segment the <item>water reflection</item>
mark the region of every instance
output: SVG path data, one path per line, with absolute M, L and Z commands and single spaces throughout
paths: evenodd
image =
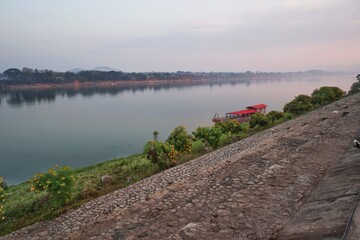
M 78 95 L 85 97 L 91 97 L 94 95 L 108 95 L 115 96 L 126 92 L 130 92 L 134 93 L 148 91 L 159 91 L 163 90 L 168 91 L 174 89 L 192 88 L 198 86 L 208 85 L 211 89 L 215 86 L 229 85 L 233 86 L 238 85 L 244 85 L 248 87 L 252 84 L 258 84 L 265 81 L 276 82 L 282 81 L 281 79 L 253 80 L 238 80 L 226 80 L 198 81 L 167 84 L 142 85 L 120 86 L 89 86 L 76 88 L 74 87 L 68 87 L 58 88 L 60 87 L 41 89 L 25 89 L 13 90 L 6 89 L 0 90 L 0 105 L 4 99 L 9 106 L 18 107 L 25 104 L 28 106 L 35 104 L 47 103 L 55 101 L 57 97 L 61 97 L 72 98 Z

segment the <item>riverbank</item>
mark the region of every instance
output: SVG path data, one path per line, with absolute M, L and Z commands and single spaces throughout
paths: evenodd
M 141 85 L 154 86 L 164 84 L 190 84 L 195 82 L 198 83 L 204 83 L 208 80 L 203 79 L 198 80 L 186 79 L 176 79 L 172 80 L 156 80 L 130 81 L 132 80 L 124 81 L 125 80 L 119 81 L 101 81 L 85 82 L 77 81 L 69 83 L 51 83 L 45 84 L 43 83 L 25 84 L 8 85 L 4 87 L 4 89 L 11 90 L 17 90 L 40 89 L 45 89 L 68 88 L 75 88 L 98 87 L 109 87 L 134 86 Z
M 19 90 L 42 89 L 76 88 L 103 87 L 116 87 L 139 86 L 146 86 L 173 85 L 201 84 L 210 83 L 232 83 L 237 82 L 260 81 L 268 80 L 291 79 L 297 79 L 296 77 L 286 76 L 288 77 L 272 76 L 253 76 L 255 77 L 237 78 L 228 78 L 224 79 L 210 78 L 192 78 L 170 79 L 159 79 L 137 80 L 109 80 L 87 81 L 76 81 L 64 83 L 43 83 L 21 84 L 5 85 L 1 87 L 5 90 Z
M 312 190 L 319 182 L 326 170 L 351 144 L 352 138 L 356 136 L 360 128 L 360 93 L 345 98 L 297 118 L 269 129 L 186 163 L 157 174 L 129 186 L 93 200 L 53 221 L 40 223 L 14 233 L 3 239 L 21 239 L 25 238 L 56 239 L 70 238 L 75 239 L 97 239 L 127 237 L 180 239 L 185 236 L 194 239 L 200 237 L 216 237 L 226 239 L 240 238 L 253 239 L 257 238 L 266 239 L 275 236 L 308 197 Z

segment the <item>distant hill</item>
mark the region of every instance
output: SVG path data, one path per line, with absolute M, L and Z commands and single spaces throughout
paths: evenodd
M 81 68 L 76 68 L 68 70 L 67 72 L 78 73 L 82 71 L 99 71 L 104 72 L 115 71 L 119 71 L 119 70 L 114 68 L 103 66 L 100 66 L 96 67 L 90 70 Z
M 73 68 L 75 69 L 71 69 L 66 72 L 78 73 L 82 71 L 88 71 L 86 69 L 78 68 Z
M 98 71 L 108 72 L 111 71 L 119 71 L 119 70 L 114 68 L 103 66 L 99 66 L 94 68 L 91 70 Z

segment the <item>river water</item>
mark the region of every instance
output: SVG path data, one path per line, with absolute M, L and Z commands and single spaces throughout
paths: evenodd
M 285 103 L 291 100 L 298 94 L 310 94 L 316 88 L 323 86 L 337 86 L 347 92 L 356 78 L 352 75 L 346 76 L 313 77 L 286 79 L 273 79 L 238 81 L 217 81 L 206 84 L 179 84 L 173 85 L 82 88 L 78 89 L 68 88 L 8 91 L 0 92 L 0 176 L 4 176 L 8 184 L 14 184 L 28 180 L 37 172 L 45 171 L 56 164 L 74 167 L 86 166 L 108 160 L 141 152 L 146 141 L 151 140 L 153 131 L 160 132 L 159 139 L 164 141 L 172 129 L 179 125 L 184 125 L 190 131 L 199 126 L 212 125 L 211 120 L 215 113 L 223 113 L 242 109 L 250 105 L 264 103 L 268 105 L 268 110 L 281 110 Z

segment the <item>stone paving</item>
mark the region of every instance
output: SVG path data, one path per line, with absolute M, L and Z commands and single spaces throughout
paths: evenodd
M 128 187 L 95 199 L 51 221 L 38 223 L 8 235 L 0 239 L 163 239 L 275 239 L 284 227 L 295 215 L 299 209 L 308 198 L 327 170 L 350 146 L 360 127 L 360 94 L 357 94 L 280 125 L 176 167 L 143 180 Z

